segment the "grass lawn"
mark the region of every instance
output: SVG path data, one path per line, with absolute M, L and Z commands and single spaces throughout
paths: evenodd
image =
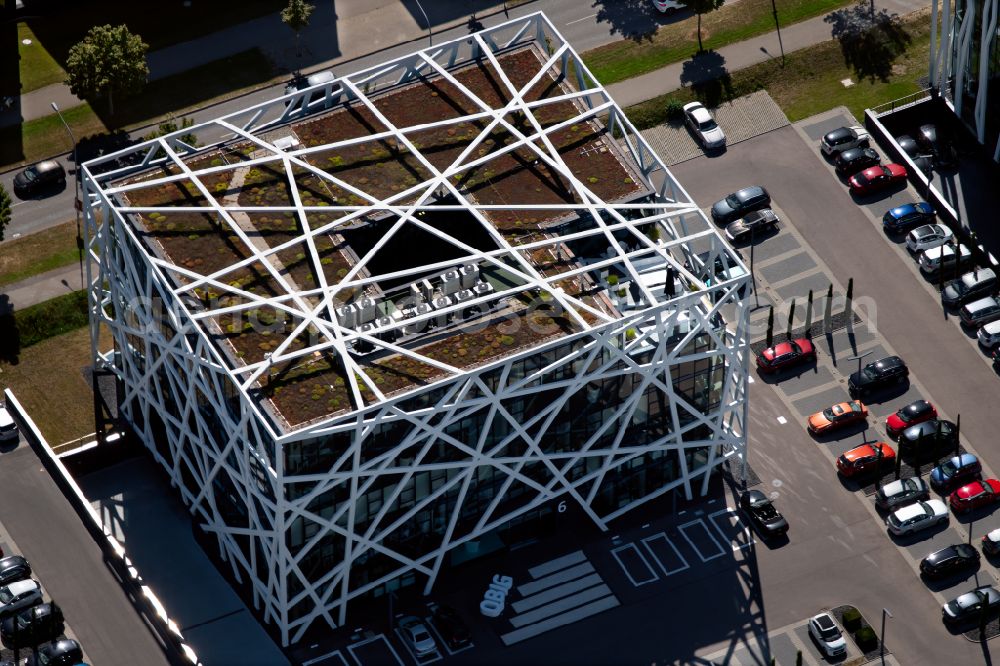
M 583 53 L 584 62 L 602 84 L 607 85 L 643 74 L 672 63 L 688 59 L 697 52 L 697 16 L 692 16 L 681 21 L 663 26 L 647 41 L 622 40 Z M 702 17 L 702 41 L 706 51 L 775 30 L 771 0 L 741 0 L 733 5 L 726 5 Z M 846 0 L 775 0 L 781 26 L 785 26 L 827 13 L 850 3 Z
M 17 365 L 0 363 L 0 387 L 10 388 L 34 420 L 50 444 L 55 445 L 94 432 L 93 413 L 93 398 L 89 383 L 84 378 L 82 369 L 91 364 L 90 351 L 89 327 L 83 327 L 22 350 Z M 110 348 L 110 338 L 101 342 L 102 348 Z
M 0 253 L 0 286 L 7 285 L 50 270 L 76 263 L 79 257 L 76 242 L 76 226 L 73 220 L 51 228 L 3 243 Z
M 682 103 L 698 98 L 708 106 L 765 88 L 792 123 L 837 106 L 846 106 L 857 119 L 863 118 L 864 109 L 921 90 L 920 79 L 926 75 L 929 55 L 929 10 L 908 16 L 906 25 L 912 39 L 905 52 L 896 59 L 890 80 L 858 81 L 853 70 L 846 66 L 838 42 L 831 40 L 786 55 L 786 65 L 782 68 L 779 61 L 772 60 L 732 73 L 728 89 L 718 85 L 708 85 L 696 91 L 686 87 L 626 109 L 627 116 L 641 129 L 666 122 L 666 109 L 671 100 Z M 855 85 L 846 88 L 840 81 L 848 78 L 855 79 Z
M 140 97 L 124 100 L 117 105 L 115 126 L 135 127 L 145 125 L 171 115 L 182 116 L 185 110 L 236 96 L 248 88 L 257 86 L 273 79 L 275 75 L 274 67 L 259 49 L 255 48 L 169 77 L 150 82 Z M 57 115 L 53 114 L 20 125 L 20 146 L 16 136 L 6 136 L 10 132 L 16 132 L 17 128 L 4 128 L 0 133 L 0 166 L 29 163 L 70 150 L 70 141 Z M 109 131 L 105 119 L 87 103 L 61 111 L 78 139 Z
M 38 40 L 27 24 L 18 22 L 18 49 L 20 57 L 20 80 L 22 93 L 32 91 L 50 84 L 63 82 L 65 74 L 62 68 L 50 54 L 43 44 Z M 31 44 L 26 45 L 22 42 L 26 39 L 31 40 Z

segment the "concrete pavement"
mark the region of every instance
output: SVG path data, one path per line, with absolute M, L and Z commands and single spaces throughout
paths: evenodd
M 670 64 L 655 71 L 608 86 L 609 94 L 622 107 L 627 107 L 675 90 L 683 86 L 719 77 L 719 68 L 714 65 L 700 69 L 696 67 L 694 73 L 685 75 L 684 71 L 685 63 L 698 63 L 705 56 L 695 56 L 692 60 Z M 721 56 L 724 69 L 730 72 L 748 67 L 780 56 L 781 48 L 776 31 L 720 48 L 715 53 Z M 822 15 L 814 18 L 781 28 L 781 40 L 786 54 L 832 38 L 831 28 Z M 875 6 L 901 15 L 930 6 L 926 0 L 876 0 Z
M 0 286 L 0 293 L 8 296 L 9 302 L 16 309 L 22 309 L 73 291 L 84 289 L 79 263 L 74 264 L 43 273 L 21 281 L 4 286 Z

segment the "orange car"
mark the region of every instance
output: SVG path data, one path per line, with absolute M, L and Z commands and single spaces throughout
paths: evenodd
M 837 469 L 845 477 L 859 476 L 874 472 L 878 469 L 879 465 L 890 468 L 894 465 L 896 453 L 886 442 L 876 442 L 872 444 L 864 444 L 847 451 L 837 459 Z M 878 454 L 881 449 L 881 456 Z
M 861 401 L 855 400 L 836 404 L 820 412 L 815 413 L 809 417 L 807 423 L 809 431 L 814 434 L 823 434 L 853 423 L 867 419 L 868 409 Z

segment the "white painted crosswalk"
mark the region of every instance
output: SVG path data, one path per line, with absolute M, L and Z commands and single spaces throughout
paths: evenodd
M 576 551 L 531 568 L 528 572 L 532 579 L 515 587 L 514 591 L 520 598 L 509 603 L 515 614 L 508 618 L 514 629 L 499 636 L 505 645 L 510 645 L 525 640 L 556 628 L 576 622 L 619 605 L 618 600 L 591 564 L 582 551 Z

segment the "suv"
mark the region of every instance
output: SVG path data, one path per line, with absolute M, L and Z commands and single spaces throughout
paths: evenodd
M 1000 319 L 1000 298 L 991 296 L 968 303 L 960 309 L 960 316 L 963 324 L 971 328 L 977 328 L 995 320 Z
M 766 208 L 771 205 L 771 195 L 759 184 L 744 188 L 738 192 L 734 192 L 725 198 L 712 204 L 712 218 L 716 224 L 726 224 L 736 219 L 761 208 Z
M 846 640 L 830 614 L 825 612 L 810 618 L 808 625 L 810 634 L 823 651 L 827 657 L 835 657 L 845 655 L 847 650 Z
M 901 454 L 913 455 L 919 458 L 933 458 L 937 454 L 941 452 L 954 449 L 959 434 L 955 424 L 946 420 L 932 419 L 909 427 L 901 432 L 897 442 Z
M 954 245 L 947 244 L 925 250 L 919 255 L 919 264 L 921 272 L 928 276 L 935 275 L 941 270 L 953 270 L 956 264 L 962 267 L 967 266 L 972 260 L 972 252 L 963 244 L 959 244 L 957 254 Z
M 991 268 L 986 268 L 967 273 L 955 280 L 948 282 L 943 289 L 941 296 L 943 304 L 948 307 L 957 307 L 971 301 L 995 294 L 998 288 L 997 276 Z
M 908 379 L 908 369 L 904 361 L 896 356 L 891 356 L 870 363 L 862 369 L 851 374 L 849 378 L 849 392 L 852 397 L 861 397 L 873 391 L 894 383 L 900 383 Z
M 858 147 L 869 147 L 870 139 L 868 132 L 862 126 L 852 126 L 850 127 L 840 127 L 826 134 L 821 141 L 821 149 L 824 155 L 834 157 L 843 151 Z

